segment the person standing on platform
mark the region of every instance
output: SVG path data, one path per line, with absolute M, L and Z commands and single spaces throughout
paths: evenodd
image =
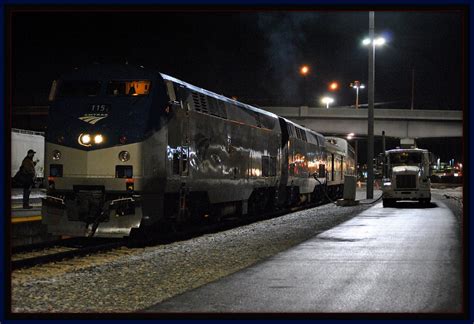
M 35 166 L 38 161 L 33 161 L 34 154 L 37 153 L 31 149 L 27 151 L 27 156 L 23 159 L 21 167 L 23 175 L 22 179 L 23 185 L 23 209 L 29 209 L 33 208 L 29 205 L 29 198 L 31 191 L 31 189 L 34 183 L 36 176 Z

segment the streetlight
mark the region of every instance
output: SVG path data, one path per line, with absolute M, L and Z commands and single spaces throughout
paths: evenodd
M 334 81 L 335 82 L 331 82 L 329 85 L 329 89 L 330 91 L 334 91 L 338 89 L 339 88 L 339 84 L 338 83 Z
M 355 108 L 358 109 L 358 103 L 359 89 L 364 89 L 365 87 L 366 86 L 362 84 L 361 85 L 359 81 L 354 81 L 354 82 L 350 84 L 350 88 L 351 87 L 356 89 L 356 99 Z
M 330 97 L 323 97 L 321 100 L 321 101 L 324 105 L 325 103 L 326 105 L 327 110 L 329 108 L 329 104 L 332 104 L 334 101 L 334 99 Z
M 373 45 L 376 46 L 380 46 L 385 44 L 386 42 L 386 41 L 383 37 L 379 37 L 375 39 L 374 38 Z M 367 46 L 368 45 L 372 43 L 372 40 L 369 38 L 365 38 L 362 43 Z
M 373 187 L 374 175 L 373 168 L 374 146 L 374 96 L 375 64 L 375 47 L 385 44 L 385 39 L 381 37 L 375 38 L 374 35 L 374 11 L 369 11 L 369 37 L 363 40 L 363 45 L 373 45 L 369 47 L 368 68 L 369 79 L 368 82 L 368 130 L 367 167 L 367 188 L 366 199 L 373 199 Z
M 301 66 L 300 70 L 300 74 L 304 76 L 306 76 L 309 72 L 309 67 L 306 65 L 302 65 L 304 66 Z

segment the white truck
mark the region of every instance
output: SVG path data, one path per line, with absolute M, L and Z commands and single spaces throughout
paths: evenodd
M 430 179 L 431 171 L 430 166 L 431 156 L 428 150 L 416 148 L 402 148 L 389 150 L 385 152 L 384 161 L 382 185 L 383 197 L 383 207 L 392 207 L 397 201 L 404 200 L 417 200 L 423 204 L 428 205 L 431 200 L 431 183 Z
M 13 178 L 21 166 L 23 160 L 26 156 L 29 149 L 33 149 L 36 153 L 33 160 L 37 162 L 35 167 L 36 173 L 36 183 L 42 184 L 44 176 L 44 160 L 45 140 L 44 133 L 27 130 L 12 128 L 11 133 L 11 177 Z

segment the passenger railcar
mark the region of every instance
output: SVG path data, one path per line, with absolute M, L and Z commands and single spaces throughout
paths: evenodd
M 329 157 L 333 160 L 330 171 L 336 170 L 337 157 L 344 155 L 346 164 L 351 159 L 345 150 L 334 150 L 338 146 L 327 142 L 322 135 L 269 112 L 222 96 L 161 73 L 129 65 L 115 66 L 98 64 L 76 70 L 53 83 L 45 152 L 45 169 L 48 191 L 42 207 L 43 220 L 52 234 L 79 236 L 121 237 L 130 235 L 132 229 L 145 233 L 154 233 L 161 225 L 198 222 L 206 219 L 217 220 L 228 215 L 260 214 L 264 211 L 323 200 L 322 191 L 333 185 L 342 186 L 343 174 L 328 178 L 326 166 Z M 347 171 L 342 163 L 341 173 Z
M 335 198 L 342 198 L 344 186 L 344 175 L 356 175 L 355 162 L 355 152 L 345 139 L 327 136 L 326 138 L 327 174 L 327 187 L 328 195 Z

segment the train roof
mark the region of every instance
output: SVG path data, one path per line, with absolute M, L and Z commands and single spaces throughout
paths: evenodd
M 324 137 L 324 135 L 306 127 L 296 123 L 286 118 L 280 116 L 280 118 L 284 119 L 286 123 L 292 124 L 309 132 L 321 137 Z
M 182 85 L 194 91 L 202 93 L 208 96 L 213 97 L 219 100 L 227 102 L 256 112 L 262 114 L 269 116 L 273 118 L 278 118 L 279 116 L 275 114 L 253 106 L 231 99 L 222 95 L 217 94 L 213 92 L 193 85 L 163 73 L 160 73 L 163 79 L 171 81 Z
M 290 123 L 299 127 L 309 132 L 319 136 L 324 137 L 323 135 L 313 130 L 303 126 L 285 118 L 260 108 L 231 99 L 222 95 L 217 94 L 213 92 L 193 85 L 188 83 L 166 74 L 159 72 L 163 79 L 171 81 L 182 85 L 190 89 L 204 94 L 229 103 L 234 104 L 241 107 L 269 116 L 273 118 L 280 118 L 284 119 L 288 123 Z
M 348 153 L 349 148 L 347 140 L 341 138 L 329 136 L 327 136 L 326 138 L 325 136 L 326 142 L 326 147 L 330 150 L 335 152 L 338 151 L 345 154 L 349 154 Z

